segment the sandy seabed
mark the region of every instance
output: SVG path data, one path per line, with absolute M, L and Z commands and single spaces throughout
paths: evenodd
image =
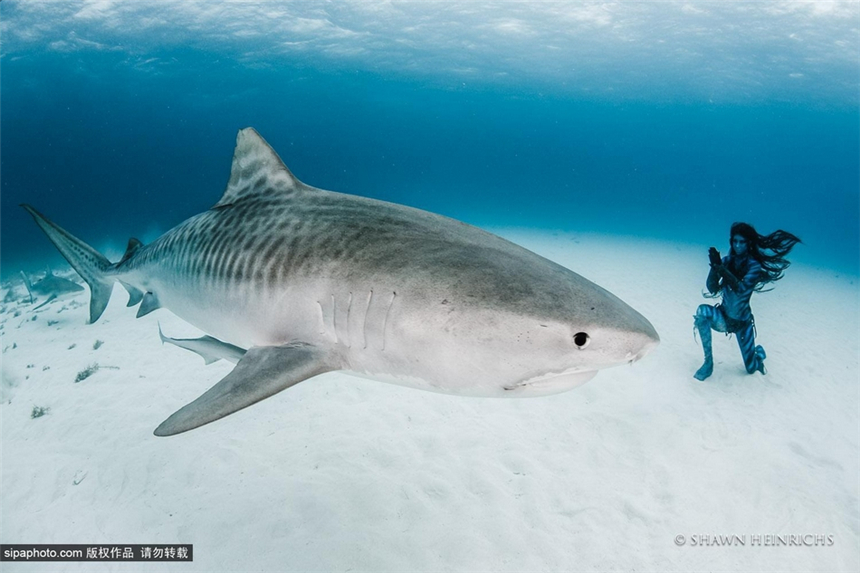
M 650 319 L 662 337 L 661 345 L 638 364 L 603 371 L 590 383 L 562 395 L 520 400 L 466 398 L 428 393 L 335 373 L 319 376 L 215 423 L 166 439 L 151 435 L 158 423 L 221 379 L 233 366 L 223 361 L 205 367 L 197 355 L 159 342 L 157 322 L 173 337 L 197 336 L 200 332 L 163 309 L 136 320 L 119 285 L 103 318 L 87 326 L 88 292 L 62 297 L 37 310 L 29 302 L 6 304 L 2 316 L 2 480 L 0 488 L 0 542 L 8 544 L 194 544 L 194 563 L 2 563 L 2 571 L 562 571 L 860 571 L 860 367 L 860 322 L 857 277 L 797 262 L 773 291 L 752 297 L 760 344 L 767 348 L 767 376 L 745 374 L 735 339 L 714 333 L 715 373 L 704 384 L 691 377 L 702 361 L 701 346 L 693 339 L 692 316 L 701 298 L 707 267 L 706 248 L 639 239 L 505 229 L 499 233 L 602 284 Z M 97 363 L 100 368 L 76 384 L 78 373 Z M 47 414 L 33 418 L 34 407 L 47 408 Z

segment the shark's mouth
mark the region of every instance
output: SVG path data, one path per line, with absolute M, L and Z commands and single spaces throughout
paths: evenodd
M 539 396 L 560 393 L 571 389 L 581 385 L 593 378 L 597 374 L 597 370 L 589 370 L 589 371 L 550 373 L 518 382 L 514 384 L 504 387 L 506 395 L 517 396 Z

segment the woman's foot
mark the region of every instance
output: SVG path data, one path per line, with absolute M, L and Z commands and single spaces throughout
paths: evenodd
M 711 375 L 713 371 L 713 360 L 706 360 L 699 370 L 694 374 L 694 378 L 703 381 Z
M 763 375 L 767 374 L 766 373 L 766 369 L 764 365 L 764 361 L 766 358 L 766 353 L 762 346 L 758 345 L 755 349 L 755 355 L 758 360 L 758 365 L 756 369 L 758 371 Z

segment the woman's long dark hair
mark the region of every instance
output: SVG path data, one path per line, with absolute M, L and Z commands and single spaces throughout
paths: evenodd
M 778 230 L 768 235 L 762 235 L 756 232 L 753 226 L 742 222 L 736 222 L 731 226 L 729 242 L 736 234 L 745 238 L 748 244 L 748 254 L 761 264 L 762 270 L 762 275 L 754 290 L 761 291 L 764 285 L 778 281 L 783 277 L 784 270 L 792 264 L 785 258 L 796 244 L 802 242 L 797 236 L 782 230 Z M 764 253 L 769 250 L 771 254 Z

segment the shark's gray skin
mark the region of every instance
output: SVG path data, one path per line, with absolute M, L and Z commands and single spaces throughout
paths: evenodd
M 55 299 L 59 296 L 67 293 L 83 291 L 84 287 L 74 282 L 55 275 L 48 268 L 44 277 L 32 284 L 26 274 L 22 270 L 21 274 L 24 284 L 29 294 L 31 303 L 35 302 L 33 294 L 49 296 L 47 300 L 43 302 L 41 306 Z
M 28 206 L 23 205 L 91 288 L 90 321 L 97 320 L 107 305 L 113 281 L 120 281 L 130 293 L 129 306 L 139 304 L 138 317 L 163 306 L 210 335 L 205 339 L 210 349 L 222 344 L 245 351 L 230 374 L 194 401 L 177 411 L 155 430 L 157 436 L 173 435 L 209 423 L 316 375 L 337 370 L 432 391 L 475 396 L 532 396 L 563 392 L 592 378 L 598 370 L 639 360 L 660 341 L 650 322 L 615 296 L 572 271 L 497 236 L 455 220 L 405 206 L 313 188 L 299 181 L 254 129 L 239 131 L 229 181 L 222 198 L 209 210 L 190 218 L 147 246 L 132 238 L 123 259 L 114 264 Z

